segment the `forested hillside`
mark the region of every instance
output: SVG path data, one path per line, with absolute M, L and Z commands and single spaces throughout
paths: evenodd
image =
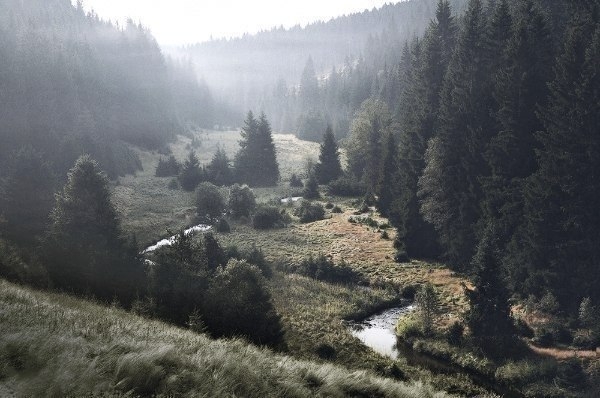
M 401 61 L 384 70 L 381 87 L 362 107 L 352 125 L 348 144 L 349 170 L 355 177 L 362 178 L 379 198 L 378 206 L 398 229 L 399 257 L 442 257 L 457 271 L 478 275 L 492 261 L 502 263 L 499 283 L 516 296 L 531 302 L 552 301 L 554 312 L 576 320 L 581 302 L 588 297 L 595 304 L 600 302 L 597 286 L 600 281 L 598 228 L 600 216 L 596 203 L 600 190 L 597 180 L 599 138 L 597 132 L 599 110 L 598 51 L 600 30 L 598 1 L 561 2 L 532 0 L 518 2 L 470 0 L 465 15 L 458 18 L 447 1 L 439 1 L 436 15 L 422 38 L 415 38 L 404 48 Z M 478 248 L 491 252 L 484 264 L 474 258 Z
M 305 27 L 296 26 L 290 29 L 279 28 L 239 38 L 215 40 L 191 46 L 181 51 L 193 58 L 200 76 L 204 77 L 217 96 L 227 99 L 237 111 L 241 123 L 241 116 L 249 109 L 264 110 L 276 131 L 297 132 L 300 137 L 318 141 L 328 122 L 332 125 L 337 136 L 343 136 L 347 131 L 352 114 L 372 92 L 379 71 L 398 62 L 405 41 L 422 34 L 435 12 L 436 0 L 411 0 L 387 4 L 380 8 L 311 24 Z M 457 10 L 462 10 L 466 0 L 452 0 L 452 5 Z
M 100 162 L 104 170 L 112 176 L 133 172 L 141 166 L 124 142 L 151 148 L 159 148 L 188 125 L 213 125 L 213 102 L 207 87 L 197 81 L 190 64 L 171 62 L 163 56 L 154 38 L 143 27 L 130 22 L 121 27 L 101 20 L 94 14 L 85 14 L 81 5 L 73 6 L 69 0 L 2 0 L 0 4 L 0 131 L 0 164 L 4 177 L 11 169 L 21 167 L 11 155 L 26 147 L 28 156 L 35 152 L 45 161 L 50 171 L 62 177 L 81 153 L 89 153 Z

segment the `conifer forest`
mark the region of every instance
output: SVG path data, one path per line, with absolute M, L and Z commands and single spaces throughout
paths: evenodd
M 268 1 L 230 2 L 226 17 L 212 17 L 217 2 L 121 0 L 122 8 L 96 0 L 0 0 L 0 397 L 581 397 L 600 397 L 600 0 L 411 0 L 347 2 L 289 1 L 284 8 Z M 186 28 L 184 14 L 214 18 L 214 26 L 200 21 Z M 186 31 L 176 44 L 166 42 L 162 33 Z M 221 25 L 245 30 L 229 35 L 210 30 Z

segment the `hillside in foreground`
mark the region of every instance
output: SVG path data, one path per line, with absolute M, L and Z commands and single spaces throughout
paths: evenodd
M 377 397 L 442 397 L 447 396 L 421 384 L 405 384 L 377 377 L 363 371 L 351 372 L 341 367 L 298 360 L 249 345 L 240 340 L 211 340 L 203 335 L 133 315 L 117 308 L 105 307 L 86 301 L 63 295 L 35 291 L 0 280 L 0 396 L 44 396 L 123 395 L 138 396 L 165 395 L 215 397 L 239 396 L 254 397 L 372 396 Z

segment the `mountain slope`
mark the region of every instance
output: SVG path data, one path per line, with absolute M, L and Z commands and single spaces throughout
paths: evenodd
M 446 397 L 421 384 L 405 384 L 376 377 L 363 371 L 352 372 L 337 366 L 300 361 L 246 344 L 242 341 L 211 340 L 204 336 L 159 322 L 136 316 L 116 308 L 109 308 L 67 296 L 34 291 L 0 280 L 0 394 L 23 396 L 70 396 L 120 394 L 145 395 L 163 395 L 218 397 L 236 396 L 253 397 L 371 396 L 386 397 Z

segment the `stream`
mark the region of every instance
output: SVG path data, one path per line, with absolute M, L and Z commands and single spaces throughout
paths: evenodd
M 140 253 L 144 254 L 152 252 L 163 246 L 169 246 L 173 244 L 177 235 L 173 235 L 173 236 L 163 239 L 154 244 L 148 247 Z M 193 234 L 197 232 L 205 232 L 209 231 L 212 227 L 210 225 L 200 224 L 189 228 L 184 231 L 184 234 L 187 235 Z
M 397 359 L 400 353 L 397 347 L 397 340 L 395 332 L 395 326 L 397 321 L 400 317 L 412 312 L 416 307 L 412 304 L 403 306 L 392 308 L 373 315 L 360 322 L 353 322 L 349 323 L 352 334 L 359 339 L 366 345 L 378 353 Z

